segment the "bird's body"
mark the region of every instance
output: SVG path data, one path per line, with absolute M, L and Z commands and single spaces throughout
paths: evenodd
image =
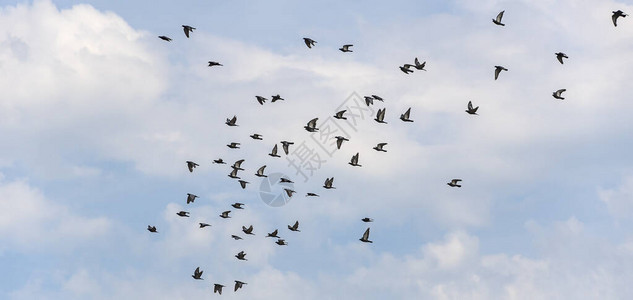
M 382 148 L 386 145 L 388 144 L 386 143 L 378 143 L 373 149 L 380 152 L 388 152 Z
M 504 11 L 501 11 L 496 17 L 496 18 L 492 20 L 493 23 L 497 25 L 504 26 L 506 25 L 502 23 L 501 22 L 501 21 L 503 17 Z
M 212 163 L 217 164 L 227 164 L 222 160 L 224 159 L 220 158 L 212 161 L 214 162 Z
M 469 101 L 467 106 L 467 110 L 465 112 L 472 115 L 477 115 L 477 111 L 479 107 L 480 106 L 474 107 L 473 106 L 471 101 Z
M 494 80 L 495 79 L 496 81 L 501 71 L 508 71 L 508 69 L 502 66 L 495 66 Z
M 562 97 L 562 93 L 566 91 L 566 89 L 560 89 L 556 91 L 552 94 L 554 98 L 561 100 L 563 100 L 566 98 Z
M 306 194 L 306 197 L 319 197 L 319 195 L 315 193 L 309 192 Z
M 202 277 L 203 270 L 202 272 L 198 266 L 194 271 L 194 275 L 193 273 L 192 277 L 197 280 L 202 280 L 201 275 Z
M 264 174 L 264 170 L 266 166 L 265 164 L 264 166 L 260 167 L 257 171 L 255 175 L 258 177 L 266 177 L 268 176 Z
M 219 66 L 224 66 L 218 62 L 212 61 L 208 61 L 208 67 Z
M 227 117 L 225 124 L 229 126 L 239 126 L 236 124 L 237 118 L 234 114 L 234 117 L 230 119 L 228 118 Z
M 564 53 L 560 52 L 556 53 L 555 54 L 557 59 L 562 65 L 563 63 L 563 58 L 567 58 L 568 60 L 568 56 Z
M 617 20 L 619 17 L 623 17 L 623 18 L 627 16 L 625 13 L 620 10 L 616 10 L 618 11 L 613 11 L 612 19 L 614 26 L 618 27 L 617 26 Z
M 229 215 L 231 211 L 225 211 L 221 213 L 220 216 L 222 218 L 232 218 Z
M 344 141 L 348 141 L 350 140 L 346 138 L 341 136 L 336 136 L 335 139 L 337 140 L 336 143 L 337 145 L 337 149 L 340 149 Z
M 245 204 L 237 202 L 230 205 L 232 206 L 232 207 L 236 209 L 244 209 L 243 206 Z
M 187 193 L 187 198 L 186 202 L 187 204 L 192 203 L 194 202 L 197 197 L 198 199 L 198 196 L 193 194 Z
M 253 231 L 253 227 L 251 224 L 248 228 L 244 226 L 242 226 L 242 230 L 245 234 L 250 235 L 254 235 Z
M 294 142 L 285 141 L 281 141 L 282 146 L 282 150 L 283 148 L 285 154 L 288 155 L 289 153 L 289 146 L 294 144 Z
M 386 108 L 382 108 L 384 109 L 379 109 L 377 113 L 376 118 L 374 119 L 376 122 L 385 124 L 388 123 L 384 121 L 385 111 L 386 113 Z
M 405 73 L 406 74 L 412 73 L 414 71 L 409 68 L 414 67 L 415 66 L 408 64 L 404 64 L 404 65 L 399 67 L 401 71 Z
M 231 173 L 227 176 L 234 179 L 240 179 L 239 175 L 238 177 L 237 174 L 238 170 L 237 169 L 233 169 Z
M 280 100 L 282 101 L 286 99 L 283 98 L 278 94 L 271 97 L 271 102 L 273 103 L 277 101 L 281 101 Z
M 401 114 L 400 119 L 405 122 L 412 122 L 414 121 L 410 119 L 410 114 L 411 108 L 408 108 L 406 112 L 403 114 Z
M 317 42 L 310 38 L 303 38 L 304 42 L 308 48 L 312 48 L 313 45 L 314 47 L 316 42 L 317 44 Z
M 266 102 L 264 101 L 268 101 L 266 100 L 268 99 L 261 96 L 256 96 L 256 98 L 259 104 L 262 105 Z
M 299 222 L 297 221 L 291 226 L 292 225 L 288 225 L 288 229 L 292 231 L 299 232 L 300 232 L 299 227 Z
M 199 228 L 203 228 L 206 227 L 211 226 L 210 224 L 204 223 L 199 223 Z
M 244 251 L 240 251 L 239 253 L 234 256 L 239 260 L 248 260 L 245 258 L 246 254 Z
M 414 67 L 418 70 L 422 70 L 427 71 L 424 69 L 426 62 L 425 60 L 423 63 L 420 63 L 417 57 L 416 57 L 414 61 Z
M 191 172 L 193 172 L 193 169 L 197 167 L 198 166 L 200 166 L 196 163 L 191 161 L 186 161 L 188 169 Z
M 353 52 L 353 51 L 349 49 L 349 48 L 353 46 L 354 45 L 348 44 L 344 45 L 343 44 L 342 48 L 339 48 L 340 51 L 345 52 Z
M 287 242 L 283 239 L 278 239 L 276 242 L 277 245 L 287 245 Z
M 280 179 L 280 183 L 295 183 L 292 180 L 282 177 Z
M 172 41 L 172 39 L 166 36 L 158 36 L 159 38 L 163 40 L 168 42 Z
M 373 222 L 373 219 L 366 217 L 360 220 L 364 221 L 362 222 Z
M 279 238 L 278 234 L 278 230 L 276 228 L 273 232 L 269 233 L 268 233 L 266 237 L 270 237 Z
M 279 157 L 281 156 L 277 154 L 278 150 L 278 147 L 276 143 L 271 152 L 272 153 L 267 154 L 273 157 Z
M 222 289 L 224 286 L 225 285 L 218 284 L 214 284 L 214 293 L 216 293 L 217 292 L 220 296 L 222 293 Z
M 350 165 L 355 166 L 361 167 L 363 165 L 358 164 L 359 155 L 358 151 L 354 156 L 353 155 L 349 163 Z
M 256 133 L 249 136 L 252 137 L 250 138 L 257 140 L 262 140 L 262 135 Z
M 235 240 L 241 240 L 242 238 L 236 235 L 231 235 L 231 237 Z
M 154 233 L 158 233 L 156 227 L 154 226 L 148 225 L 147 230 L 150 232 Z
M 239 145 L 241 144 L 236 142 L 232 142 L 226 146 L 232 149 L 240 149 Z
M 346 111 L 347 110 L 343 110 L 338 112 L 334 115 L 334 118 L 338 119 L 347 120 L 347 118 L 343 116 Z
M 333 187 L 333 183 L 334 177 L 330 178 L 326 178 L 325 182 L 323 187 L 327 189 L 335 189 L 335 187 Z
M 191 37 L 190 36 L 190 33 L 197 28 L 187 25 L 182 25 L 183 29 L 184 32 L 187 38 Z
M 239 289 L 243 287 L 243 285 L 247 284 L 247 283 L 236 280 L 235 281 L 234 292 L 235 292 Z
M 370 228 L 367 228 L 363 235 L 362 236 L 359 240 L 363 242 L 369 243 L 373 243 L 373 241 L 369 240 L 369 236 Z
M 247 184 L 249 184 L 249 182 L 239 179 L 241 180 L 238 180 L 239 183 L 242 189 L 245 189 Z
M 318 131 L 318 128 L 316 128 L 316 123 L 318 119 L 319 118 L 315 118 L 311 120 L 310 120 L 304 128 L 309 132 L 313 132 Z
M 285 188 L 284 189 L 284 190 L 286 193 L 288 197 L 292 197 L 293 194 L 297 192 L 291 189 Z
M 183 211 L 179 211 L 177 214 L 178 216 L 183 217 L 189 217 L 189 212 Z
M 373 102 L 374 98 L 370 96 L 366 96 L 364 97 L 366 105 L 369 106 L 374 104 Z
M 462 186 L 458 183 L 463 180 L 459 179 L 452 179 L 451 182 L 450 182 L 446 184 L 452 187 L 460 187 Z

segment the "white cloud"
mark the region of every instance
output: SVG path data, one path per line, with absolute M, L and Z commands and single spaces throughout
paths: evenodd
M 633 177 L 626 177 L 621 184 L 617 188 L 607 189 L 600 188 L 597 193 L 601 201 L 605 203 L 609 211 L 615 216 L 619 218 L 627 218 L 633 216 Z

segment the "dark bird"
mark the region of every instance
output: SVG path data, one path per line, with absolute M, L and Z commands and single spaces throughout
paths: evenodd
M 178 216 L 183 217 L 189 217 L 189 212 L 183 211 L 179 211 L 177 214 Z
M 226 146 L 232 149 L 240 149 L 239 145 L 241 144 L 236 142 L 232 142 Z
M 258 177 L 266 177 L 268 176 L 264 174 L 264 170 L 266 166 L 265 164 L 264 166 L 260 167 L 257 171 L 255 175 Z
M 406 74 L 412 73 L 414 71 L 409 68 L 411 67 L 415 67 L 412 65 L 408 64 L 404 64 L 404 65 L 399 67 L 401 71 L 405 73 Z
M 243 285 L 247 284 L 247 283 L 236 280 L 235 281 L 234 292 L 235 292 L 239 289 L 243 287 Z
M 270 237 L 279 238 L 278 234 L 278 230 L 276 228 L 273 232 L 269 233 L 268 233 L 266 237 Z
M 232 218 L 229 215 L 231 211 L 225 211 L 221 213 L 220 216 L 220 217 L 225 218 Z
M 224 159 L 220 158 L 212 161 L 214 162 L 212 163 L 219 164 L 227 164 L 222 160 Z
M 217 62 L 213 61 L 208 61 L 208 67 L 219 66 L 223 66 L 223 65 Z
M 281 157 L 277 154 L 278 150 L 278 147 L 276 143 L 271 152 L 272 153 L 267 154 L 273 157 Z
M 222 289 L 224 286 L 225 285 L 218 284 L 214 284 L 214 293 L 216 293 L 216 292 L 221 295 L 222 293 Z
M 204 223 L 199 223 L 199 228 L 203 228 L 206 227 L 211 226 L 210 224 Z
M 242 238 L 236 235 L 231 235 L 231 237 L 235 240 L 241 240 Z
M 281 183 L 295 183 L 291 180 L 286 178 L 281 177 L 280 180 Z
M 616 11 L 613 11 L 612 19 L 614 26 L 618 27 L 617 26 L 617 21 L 618 17 L 623 17 L 623 18 L 627 16 L 625 13 L 620 10 Z
M 416 57 L 414 61 L 415 65 L 414 67 L 418 70 L 422 70 L 427 71 L 424 69 L 426 62 L 425 60 L 423 63 L 420 63 L 417 57 Z
M 158 233 L 157 230 L 155 226 L 152 226 L 148 225 L 147 230 L 150 232 L 154 233 Z
M 388 152 L 382 148 L 386 145 L 388 144 L 386 143 L 378 143 L 373 149 L 377 151 L 384 152 Z
M 287 245 L 287 242 L 283 239 L 278 239 L 276 242 L 276 244 L 281 245 Z
M 273 103 L 277 101 L 282 100 L 282 101 L 286 99 L 283 98 L 278 94 L 271 97 L 272 98 L 271 101 Z
M 198 266 L 194 271 L 194 275 L 193 273 L 192 277 L 197 280 L 202 280 L 201 276 L 202 276 L 203 271 L 200 271 L 200 269 Z
M 248 184 L 250 183 L 244 180 L 238 180 L 239 183 L 243 190 L 244 189 L 246 188 L 246 184 Z
M 466 112 L 469 114 L 473 115 L 477 115 L 477 111 L 479 107 L 479 106 L 473 108 L 472 102 L 470 101 L 469 100 Z
M 563 63 L 563 58 L 568 58 L 568 57 L 565 53 L 559 52 L 557 53 L 555 53 L 557 59 L 562 65 Z
M 410 119 L 410 114 L 411 108 L 408 108 L 406 112 L 403 114 L 401 114 L 400 119 L 405 122 L 412 122 L 414 121 Z
M 374 98 L 370 96 L 364 96 L 365 102 L 367 106 L 373 105 L 373 102 Z
M 248 260 L 245 258 L 246 254 L 244 251 L 240 251 L 239 253 L 235 255 L 236 258 L 240 260 Z
M 492 22 L 497 25 L 504 26 L 506 25 L 502 23 L 501 22 L 502 18 L 504 13 L 504 11 L 501 11 L 496 17 L 496 19 L 493 19 Z
M 316 128 L 316 122 L 318 119 L 319 118 L 315 118 L 311 120 L 310 120 L 304 128 L 309 132 L 313 132 L 318 131 L 318 128 Z
M 369 243 L 373 243 L 370 239 L 369 241 L 369 236 L 370 228 L 367 228 L 367 229 L 364 233 L 363 235 L 359 240 L 363 242 Z
M 285 154 L 288 155 L 289 153 L 289 146 L 294 144 L 294 142 L 285 141 L 281 141 L 282 146 L 282 150 L 283 148 Z
M 452 179 L 451 182 L 450 182 L 446 184 L 452 187 L 460 187 L 462 186 L 458 183 L 463 180 L 459 179 Z
M 331 185 L 333 185 L 333 181 L 334 177 L 330 178 L 326 178 L 325 182 L 323 187 L 327 189 L 334 189 L 336 188 Z
M 261 96 L 256 96 L 256 98 L 259 104 L 262 105 L 266 102 L 264 101 L 267 101 L 267 99 Z
M 243 206 L 245 204 L 237 202 L 230 205 L 236 209 L 244 209 Z
M 236 179 L 240 179 L 241 178 L 237 176 L 238 169 L 237 171 L 237 169 L 233 169 L 233 170 L 228 176 L 228 177 Z
M 306 194 L 306 197 L 319 197 L 319 195 L 315 193 L 309 192 Z
M 310 38 L 303 38 L 304 42 L 308 48 L 312 48 L 312 46 L 315 46 L 316 41 L 315 41 Z
M 384 123 L 384 124 L 388 123 L 384 121 L 385 111 L 386 113 L 386 108 L 382 108 L 384 109 L 379 109 L 377 113 L 376 118 L 374 120 L 379 123 Z
M 376 95 L 372 95 L 373 99 L 383 102 L 384 102 L 384 99 L 381 97 Z
M 166 36 L 158 36 L 159 38 L 163 40 L 168 42 L 172 41 L 172 39 Z
M 353 166 L 357 166 L 361 167 L 363 165 L 358 164 L 359 155 L 358 151 L 354 156 L 353 155 L 349 163 L 349 164 Z
M 288 196 L 288 197 L 292 197 L 293 193 L 295 193 L 297 192 L 291 189 L 285 188 L 284 189 L 285 191 Z
M 346 120 L 347 118 L 343 116 L 346 111 L 347 110 L 343 110 L 338 112 L 334 115 L 334 118 L 339 119 Z
M 508 69 L 502 66 L 495 66 L 495 79 L 496 81 L 501 71 L 508 71 Z
M 194 202 L 197 197 L 198 199 L 198 196 L 193 194 L 187 193 L 187 198 L 186 202 L 187 204 L 192 203 Z
M 253 227 L 251 224 L 248 228 L 244 226 L 242 226 L 242 230 L 245 234 L 250 235 L 255 235 L 251 232 L 253 231 Z
M 373 222 L 373 219 L 366 217 L 360 220 L 364 221 L 362 222 Z
M 257 140 L 262 140 L 262 135 L 258 134 L 253 134 L 249 136 L 252 137 L 250 138 Z
M 241 168 L 241 164 L 246 160 L 242 159 L 237 161 L 231 166 L 231 167 L 236 170 L 243 170 L 245 169 Z
M 337 145 L 337 149 L 340 149 L 344 141 L 348 141 L 350 140 L 346 138 L 341 136 L 336 136 L 335 138 L 337 139 L 336 143 Z
M 227 118 L 225 124 L 229 126 L 239 126 L 236 123 L 237 119 L 235 115 L 234 116 L 232 119 Z
M 288 225 L 288 229 L 292 231 L 299 232 L 301 231 L 298 229 L 299 225 L 299 223 L 297 220 L 292 226 Z
M 190 172 L 193 172 L 193 169 L 197 167 L 198 166 L 200 166 L 196 163 L 191 161 L 186 161 L 187 165 L 188 168 Z
M 183 29 L 184 32 L 187 38 L 189 38 L 189 36 L 190 32 L 191 32 L 197 28 L 194 28 L 194 27 L 187 25 L 182 25 Z
M 354 45 L 348 44 L 344 45 L 343 44 L 342 48 L 339 48 L 340 51 L 345 52 L 353 52 L 353 51 L 349 49 L 349 48 L 353 46 Z
M 552 94 L 554 98 L 561 100 L 563 100 L 566 98 L 562 97 L 562 93 L 566 91 L 566 89 L 560 89 L 556 91 Z

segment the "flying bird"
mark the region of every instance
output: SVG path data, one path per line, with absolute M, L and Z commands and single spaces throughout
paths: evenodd
M 246 254 L 244 251 L 240 251 L 239 253 L 234 256 L 239 260 L 248 260 L 245 258 Z
M 232 218 L 229 215 L 229 213 L 232 211 L 225 211 L 221 213 L 220 216 L 220 217 L 225 218 Z
M 318 119 L 319 118 L 315 118 L 311 120 L 310 120 L 304 128 L 309 132 L 313 132 L 318 131 L 318 128 L 316 128 L 316 122 Z
M 280 183 L 295 183 L 291 180 L 286 178 L 281 177 L 280 179 Z
M 496 17 L 496 19 L 493 19 L 492 22 L 497 25 L 504 26 L 506 25 L 502 23 L 501 22 L 502 18 L 504 13 L 504 11 L 501 11 Z
M 404 64 L 404 65 L 399 67 L 401 71 L 405 73 L 406 74 L 412 73 L 414 71 L 409 68 L 411 67 L 415 67 L 412 65 L 408 64 Z
M 612 19 L 614 26 L 618 27 L 617 26 L 617 20 L 619 17 L 623 17 L 623 18 L 627 16 L 625 13 L 620 10 L 616 11 L 613 11 Z
M 154 233 L 158 233 L 157 230 L 155 226 L 152 226 L 148 225 L 147 230 L 150 232 Z
M 347 120 L 347 118 L 343 116 L 346 111 L 347 110 L 343 110 L 338 112 L 334 115 L 334 118 L 338 119 Z
M 376 95 L 372 95 L 372 97 L 376 100 L 383 102 L 384 102 L 384 99 L 381 97 Z
M 240 149 L 239 145 L 241 144 L 236 142 L 232 142 L 226 146 L 232 149 Z
M 282 150 L 283 148 L 285 154 L 288 155 L 289 153 L 289 146 L 294 144 L 294 142 L 285 141 L 281 141 L 282 146 Z
M 223 65 L 217 62 L 213 61 L 208 61 L 208 67 L 219 66 L 223 66 Z
M 248 228 L 244 226 L 242 226 L 242 230 L 245 234 L 250 235 L 255 235 L 251 232 L 253 231 L 253 227 L 251 224 Z
M 315 193 L 309 192 L 306 194 L 306 197 L 319 197 L 319 195 Z
M 264 170 L 266 166 L 265 164 L 264 166 L 260 167 L 257 171 L 255 175 L 258 177 L 266 177 L 268 176 L 264 174 Z
M 566 89 L 560 89 L 556 91 L 552 94 L 554 98 L 561 100 L 563 100 L 566 98 L 562 97 L 562 93 L 566 91 Z
M 363 242 L 369 243 L 373 243 L 370 239 L 369 241 L 369 236 L 370 228 L 367 228 L 363 235 L 362 236 L 359 240 Z
M 256 133 L 249 136 L 252 137 L 250 138 L 257 140 L 262 140 L 262 135 Z
M 187 193 L 187 198 L 186 202 L 187 204 L 192 203 L 194 202 L 197 197 L 198 199 L 198 196 L 193 194 Z
M 335 138 L 337 139 L 336 143 L 337 145 L 337 149 L 340 149 L 344 141 L 348 141 L 350 140 L 346 138 L 341 136 L 336 136 Z
M 194 275 L 193 273 L 192 277 L 197 280 L 202 280 L 201 276 L 202 276 L 203 271 L 200 271 L 200 269 L 198 266 L 194 271 Z
M 417 57 L 416 57 L 414 61 L 415 65 L 414 67 L 418 70 L 422 70 L 427 71 L 424 69 L 426 62 L 425 60 L 423 63 L 420 63 Z
M 360 220 L 364 221 L 362 222 L 373 222 L 373 219 L 366 217 Z
M 237 171 L 237 169 L 233 169 L 233 171 L 227 176 L 234 179 L 239 179 L 241 178 L 237 176 L 238 169 Z
M 284 189 L 285 191 L 288 196 L 288 197 L 292 197 L 293 193 L 295 193 L 297 192 L 291 189 L 285 188 Z
M 266 237 L 270 237 L 279 238 L 278 234 L 278 230 L 276 228 L 273 232 L 269 233 L 268 233 Z
M 168 42 L 172 41 L 172 39 L 166 36 L 158 36 L 159 38 L 163 40 Z
M 222 293 L 222 289 L 224 286 L 225 285 L 218 284 L 214 284 L 214 293 L 216 293 L 216 292 L 221 295 Z
M 183 217 L 189 217 L 189 212 L 183 211 L 179 211 L 177 214 L 178 216 Z
M 183 29 L 184 32 L 187 38 L 189 38 L 189 36 L 190 32 L 191 32 L 197 28 L 194 28 L 194 27 L 187 25 L 182 25 Z
M 382 148 L 386 145 L 388 144 L 386 143 L 378 143 L 373 149 L 377 151 L 384 152 L 388 152 Z
M 349 49 L 349 48 L 353 46 L 354 45 L 348 44 L 344 45 L 343 44 L 342 48 L 339 48 L 340 51 L 345 52 L 353 52 L 353 51 Z
M 235 292 L 239 289 L 243 287 L 243 285 L 247 284 L 247 283 L 236 280 L 235 281 L 234 292 Z
M 557 53 L 555 53 L 557 59 L 562 65 L 563 63 L 563 58 L 568 58 L 568 57 L 565 53 L 559 52 Z
M 235 240 L 241 240 L 242 238 L 236 235 L 231 235 L 231 237 Z
M 212 161 L 214 162 L 212 163 L 217 164 L 227 164 L 222 160 L 224 159 L 220 158 Z
M 279 157 L 281 156 L 277 154 L 278 150 L 278 147 L 276 143 L 271 152 L 272 153 L 267 154 L 273 157 Z
M 410 114 L 411 108 L 408 108 L 406 112 L 403 114 L 401 114 L 400 119 L 405 122 L 412 122 L 414 121 L 410 119 Z
M 261 96 L 256 96 L 256 98 L 259 104 L 262 105 L 266 102 L 264 101 L 267 101 L 267 99 Z
M 326 178 L 325 182 L 323 187 L 327 189 L 334 189 L 336 188 L 332 186 L 333 184 L 334 177 L 330 178 Z
M 373 102 L 374 98 L 370 96 L 364 96 L 365 102 L 367 106 L 373 105 Z
M 286 99 L 283 98 L 278 94 L 271 97 L 272 98 L 271 101 L 273 103 L 277 101 L 282 100 L 282 101 Z
M 359 155 L 358 151 L 354 156 L 353 155 L 349 163 L 349 164 L 353 166 L 357 166 L 361 167 L 363 165 L 358 164 Z
M 508 69 L 502 66 L 495 66 L 495 79 L 496 81 L 501 71 L 508 71 Z
M 234 114 L 234 117 L 231 119 L 227 118 L 225 124 L 229 126 L 239 126 L 236 124 L 237 118 Z
M 283 239 L 278 239 L 276 242 L 276 244 L 281 245 L 287 245 L 287 242 Z
M 450 182 L 446 184 L 452 187 L 460 187 L 462 186 L 458 183 L 463 180 L 459 179 L 452 179 L 451 182 Z
M 196 163 L 191 161 L 186 161 L 187 165 L 188 168 L 190 172 L 193 172 L 193 169 L 197 167 L 198 166 L 200 166 Z
M 384 121 L 385 111 L 386 113 L 386 108 L 382 108 L 384 109 L 379 109 L 377 113 L 376 118 L 374 120 L 379 123 L 384 123 L 384 124 L 388 123 Z
M 210 224 L 204 223 L 199 223 L 199 228 L 203 228 L 206 227 L 211 226 Z
M 299 223 L 297 220 L 292 226 L 288 225 L 288 229 L 292 231 L 299 232 L 301 231 L 298 229 L 299 225 Z
M 244 189 L 246 188 L 246 184 L 248 184 L 250 183 L 244 180 L 238 180 L 239 183 L 243 190 Z
M 315 41 L 310 38 L 303 38 L 304 42 L 308 48 L 312 48 L 312 46 L 315 46 L 316 41 Z
M 479 106 L 473 108 L 472 102 L 470 101 L 469 100 L 466 112 L 469 114 L 473 115 L 477 115 L 477 111 L 479 107 Z
M 237 202 L 230 205 L 236 209 L 244 209 L 243 206 L 245 204 Z

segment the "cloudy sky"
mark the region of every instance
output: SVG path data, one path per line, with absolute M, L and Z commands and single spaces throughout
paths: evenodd
M 633 103 L 630 94 L 633 75 L 633 21 L 629 16 L 612 25 L 611 14 L 616 10 L 633 13 L 633 2 L 581 0 L 383 1 L 91 1 L 1 1 L 0 14 L 0 216 L 0 299 L 19 299 L 280 299 L 632 299 L 633 291 L 633 159 Z M 282 187 L 253 175 L 264 164 L 270 177 L 285 176 L 293 180 L 294 197 L 279 197 Z M 239 176 L 250 182 L 244 190 L 228 175 L 230 163 L 245 158 Z M 427 62 L 425 70 L 406 75 L 397 68 L 416 58 Z M 274 159 L 266 154 L 282 140 L 293 141 L 289 154 Z M 264 236 L 276 228 L 289 245 L 279 246 Z M 316 116 L 322 132 L 311 134 L 301 127 Z M 361 103 L 363 96 L 375 94 L 386 100 L 369 107 Z M 286 100 L 258 105 L 255 95 L 270 97 L 279 94 Z M 331 148 L 334 134 L 350 138 L 339 151 Z M 386 108 L 385 125 L 372 120 L 378 108 Z M 358 241 L 366 227 L 371 227 L 372 245 Z M 477 116 L 464 113 L 468 100 L 480 107 Z M 340 109 L 348 109 L 348 121 L 330 118 Z M 410 107 L 412 123 L 401 122 L 397 117 Z M 445 185 L 453 177 L 464 179 L 461 189 Z M 196 266 L 204 270 L 202 282 L 190 278 Z M 183 23 L 198 28 L 187 39 L 182 31 Z M 222 296 L 213 293 L 212 283 L 227 285 Z M 244 236 L 240 227 L 253 224 L 255 236 Z M 185 168 L 187 159 L 201 164 L 192 174 Z M 335 177 L 334 190 L 321 188 L 327 177 Z M 504 9 L 503 28 L 490 21 Z M 238 127 L 224 126 L 225 119 L 237 115 Z M 371 150 L 379 141 L 388 143 L 385 153 Z M 509 68 L 494 81 L 494 65 Z M 552 91 L 565 88 L 564 100 L 553 99 Z M 318 41 L 311 50 L 304 46 L 303 36 Z M 556 51 L 569 55 L 563 66 L 555 58 Z M 187 192 L 200 196 L 193 204 L 185 204 Z M 351 54 L 338 51 L 343 44 L 354 44 Z M 358 152 L 360 168 L 346 164 Z M 238 261 L 233 255 L 244 250 L 249 261 Z M 233 293 L 233 280 L 249 283 Z M 229 204 L 245 202 L 245 210 L 235 211 Z M 231 219 L 220 219 L 220 212 L 233 209 Z M 285 229 L 298 220 L 301 233 Z M 225 147 L 230 142 L 241 142 L 241 150 Z M 179 210 L 190 211 L 190 219 L 175 215 Z M 261 142 L 248 137 L 254 132 L 264 135 Z M 206 67 L 209 60 L 221 62 L 222 67 Z M 158 234 L 147 232 L 147 225 L 157 226 Z M 207 222 L 213 226 L 199 230 L 198 222 Z M 307 192 L 319 193 L 319 198 L 305 198 Z M 363 216 L 375 219 L 373 223 L 361 223 Z M 211 163 L 222 157 L 229 165 Z M 160 40 L 159 35 L 171 36 L 172 42 Z M 235 242 L 232 233 L 245 238 Z

